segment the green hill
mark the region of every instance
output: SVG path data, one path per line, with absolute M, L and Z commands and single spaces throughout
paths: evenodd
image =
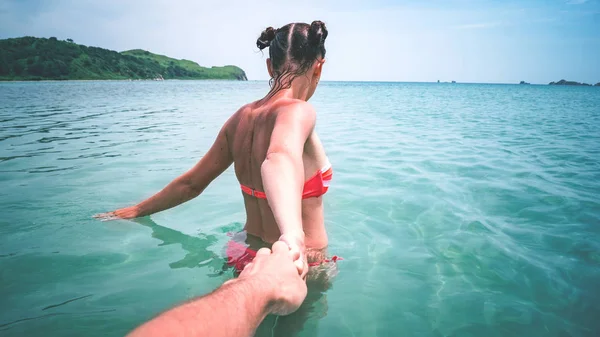
M 563 79 L 557 82 L 550 82 L 549 85 L 559 85 L 576 86 L 590 86 L 590 84 L 585 83 L 581 83 L 573 81 L 568 81 Z
M 97 47 L 90 47 L 73 43 L 72 40 L 62 41 L 52 37 L 48 38 L 23 37 L 0 40 L 0 80 L 86 80 L 141 79 L 212 79 L 247 80 L 245 72 L 241 69 L 235 66 L 214 67 L 208 68 L 200 66 L 196 63 L 188 60 L 179 60 L 141 50 L 132 50 L 121 53 Z

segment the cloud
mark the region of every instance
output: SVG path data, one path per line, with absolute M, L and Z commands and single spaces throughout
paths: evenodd
M 460 29 L 486 29 L 498 27 L 503 25 L 503 23 L 501 22 L 487 22 L 485 23 L 480 23 L 466 24 L 455 26 L 455 28 Z
M 573 5 L 580 5 L 585 3 L 589 1 L 587 0 L 570 0 L 566 2 L 566 4 Z

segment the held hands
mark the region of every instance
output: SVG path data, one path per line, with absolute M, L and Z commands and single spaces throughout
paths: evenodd
M 267 310 L 269 314 L 282 315 L 287 315 L 292 313 L 298 309 L 304 300 L 307 294 L 307 288 L 306 284 L 299 274 L 298 270 L 294 266 L 293 260 L 290 249 L 284 242 L 278 241 L 272 245 L 272 252 L 267 248 L 263 248 L 258 251 L 254 260 L 245 267 L 237 280 L 231 280 L 225 283 L 242 282 L 249 281 L 255 283 L 258 288 L 266 291 L 270 304 Z
M 120 219 L 130 219 L 138 217 L 140 213 L 138 206 L 130 206 L 132 207 L 127 207 L 110 212 L 98 214 L 94 215 L 93 217 L 102 221 L 108 221 Z
M 304 242 L 304 233 L 287 233 L 280 236 L 279 240 L 287 244 L 289 248 L 292 258 L 300 276 L 304 279 L 306 277 L 309 268 L 305 251 L 306 250 Z

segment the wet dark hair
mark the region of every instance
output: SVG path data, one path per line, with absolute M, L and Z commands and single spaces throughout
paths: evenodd
M 319 57 L 325 57 L 326 50 L 324 44 L 328 34 L 325 24 L 321 21 L 314 21 L 309 25 L 305 23 L 291 23 L 280 28 L 276 29 L 269 27 L 263 31 L 256 42 L 257 46 L 260 50 L 269 47 L 269 55 L 273 68 L 274 76 L 271 80 L 272 89 L 269 96 L 273 95 L 279 90 L 290 87 L 293 80 L 298 76 L 304 75 Z

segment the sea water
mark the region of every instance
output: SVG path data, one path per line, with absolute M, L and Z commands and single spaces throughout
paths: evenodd
M 332 186 L 324 198 L 326 225 L 330 241 L 329 251 L 345 259 L 338 262 L 338 273 L 300 324 L 303 336 L 600 336 L 600 88 L 516 85 L 324 82 L 311 101 L 318 113 L 317 130 L 335 170 Z M 91 215 L 134 204 L 150 196 L 195 164 L 208 150 L 221 126 L 241 105 L 264 96 L 269 86 L 264 82 L 193 81 L 0 83 L 0 336 L 120 336 L 173 305 L 211 291 L 233 276 L 231 270 L 223 271 L 223 250 L 230 232 L 241 230 L 245 219 L 242 196 L 231 167 L 198 197 L 176 208 L 134 221 L 97 222 Z

